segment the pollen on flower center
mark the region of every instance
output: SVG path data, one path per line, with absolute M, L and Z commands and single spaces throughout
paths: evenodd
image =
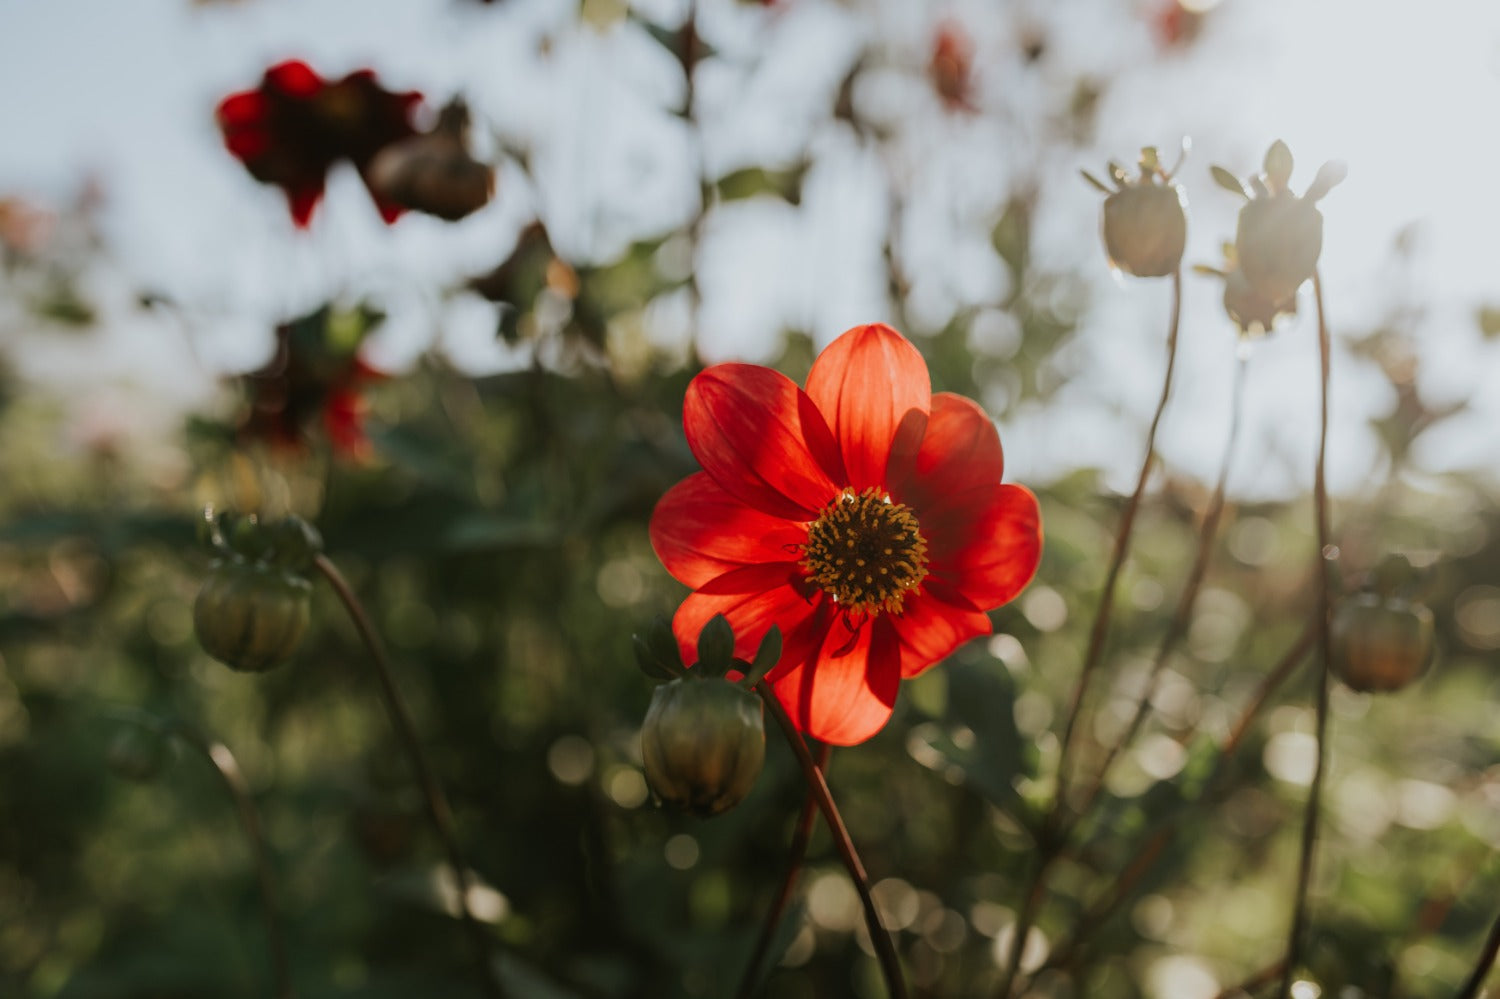
M 927 574 L 927 546 L 911 508 L 891 501 L 882 491 L 870 487 L 857 494 L 848 489 L 828 504 L 810 526 L 801 564 L 811 581 L 820 587 L 842 607 L 872 614 L 901 612 L 905 595 L 919 586 Z

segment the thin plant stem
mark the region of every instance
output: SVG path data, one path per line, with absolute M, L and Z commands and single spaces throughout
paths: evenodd
M 1108 632 L 1116 585 L 1129 550 L 1135 518 L 1155 461 L 1156 436 L 1170 397 L 1176 360 L 1182 296 L 1181 268 L 1173 271 L 1171 309 L 1167 341 L 1167 360 L 1160 396 L 1148 431 L 1146 449 L 1133 493 L 1127 503 L 1118 526 L 1111 560 L 1097 608 L 1083 665 L 1071 697 L 1060 750 L 1057 773 L 1057 792 L 1053 810 L 1054 822 L 1066 799 L 1067 769 L 1076 730 L 1090 681 L 1100 663 Z
M 1080 813 L 1086 813 L 1102 790 L 1114 763 L 1135 738 L 1148 714 L 1161 677 L 1176 648 L 1187 633 L 1211 556 L 1225 504 L 1227 485 L 1242 421 L 1244 385 L 1247 371 L 1247 359 L 1242 353 L 1236 363 L 1231 402 L 1231 422 L 1212 498 L 1200 528 L 1195 560 L 1173 615 L 1161 640 L 1146 684 L 1127 729 L 1109 750 L 1079 808 Z
M 383 700 L 392 724 L 422 789 L 428 817 L 442 845 L 456 881 L 459 911 L 472 943 L 482 988 L 486 996 L 498 997 L 503 994 L 493 972 L 488 934 L 470 907 L 471 873 L 454 834 L 451 809 L 420 742 L 412 716 L 397 686 L 388 656 L 363 606 L 339 570 L 326 555 L 319 554 L 313 563 L 339 597 L 366 646 L 379 681 Z
M 737 999 L 750 999 L 759 980 L 761 968 L 799 877 L 809 844 L 818 807 L 817 796 L 809 787 L 792 838 L 786 872 L 771 906 L 768 910 L 743 978 L 736 994 Z M 824 743 L 815 750 L 815 765 L 826 775 L 831 748 Z
M 892 938 L 882 925 L 871 891 L 868 876 L 826 782 L 805 740 L 770 687 L 762 681 L 754 688 L 772 713 L 797 758 L 810 791 L 815 797 L 836 849 L 849 874 L 861 900 L 870 937 L 883 973 L 890 999 L 906 999 L 907 991 L 899 960 Z
M 1112 882 L 1109 889 L 1076 921 L 1068 937 L 1054 949 L 1045 966 L 1064 967 L 1091 936 L 1131 895 L 1132 890 L 1154 867 L 1175 834 L 1179 816 L 1171 813 L 1160 820 L 1130 862 Z M 1306 657 L 1317 637 L 1317 627 L 1309 626 L 1265 677 L 1256 693 L 1243 709 L 1236 723 L 1220 748 L 1215 769 L 1203 794 L 1203 799 L 1210 799 L 1221 790 L 1220 786 L 1229 771 L 1227 766 L 1272 694 L 1286 681 Z
M 1314 772 L 1307 800 L 1302 831 L 1299 866 L 1284 968 L 1278 996 L 1287 999 L 1302 955 L 1307 921 L 1307 902 L 1319 825 L 1321 797 L 1327 765 L 1327 735 L 1330 693 L 1329 666 L 1331 659 L 1331 598 L 1327 563 L 1334 554 L 1331 544 L 1325 471 L 1329 415 L 1329 395 L 1331 346 L 1320 276 L 1315 270 L 1312 279 L 1317 315 L 1320 374 L 1320 423 L 1314 485 L 1314 500 L 1317 543 L 1315 584 L 1317 588 L 1317 621 L 1320 659 L 1316 681 L 1316 747 Z
M 1259 970 L 1237 985 L 1227 988 L 1219 993 L 1214 999 L 1235 999 L 1239 996 L 1246 995 L 1252 995 L 1258 990 L 1274 981 L 1278 975 L 1282 974 L 1285 967 L 1290 966 L 1290 961 L 1284 959 L 1273 963 Z
M 1497 917 L 1490 930 L 1475 968 L 1456 996 L 1456 999 L 1477 999 L 1500 951 L 1500 917 Z
M 1160 396 L 1148 430 L 1146 448 L 1135 487 L 1118 524 L 1112 555 L 1096 611 L 1082 668 L 1070 699 L 1056 772 L 1057 787 L 1050 810 L 1039 833 L 1039 850 L 1031 881 L 1023 900 L 996 996 L 1009 997 L 1020 967 L 1025 943 L 1045 891 L 1048 872 L 1066 840 L 1062 819 L 1067 800 L 1068 767 L 1077 726 L 1090 682 L 1100 663 L 1109 627 L 1116 584 L 1129 550 L 1134 523 L 1155 459 L 1156 436 L 1170 397 L 1176 361 L 1181 315 L 1182 283 L 1180 266 L 1172 275 L 1171 307 L 1167 339 L 1167 358 Z
M 187 745 L 209 762 L 234 803 L 243 832 L 250 847 L 255 868 L 263 921 L 268 941 L 275 996 L 279 999 L 294 999 L 294 992 L 267 843 L 248 784 L 233 754 L 223 742 L 207 737 L 185 722 L 173 720 L 165 723 L 165 731 Z

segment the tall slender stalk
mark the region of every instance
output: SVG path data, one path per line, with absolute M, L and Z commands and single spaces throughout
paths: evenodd
M 1320 662 L 1317 672 L 1315 768 L 1304 815 L 1297 882 L 1282 979 L 1278 995 L 1287 999 L 1302 955 L 1307 921 L 1307 901 L 1320 818 L 1320 804 L 1326 769 L 1326 749 L 1330 694 L 1329 667 L 1331 658 L 1329 560 L 1332 555 L 1325 472 L 1329 411 L 1331 347 L 1320 276 L 1315 270 L 1312 278 L 1317 315 L 1320 374 L 1320 423 L 1314 485 L 1314 498 L 1317 546 L 1316 559 L 1317 615 Z
M 1500 951 L 1500 917 L 1497 917 L 1489 932 L 1474 970 L 1454 999 L 1477 999 Z
M 173 719 L 164 724 L 165 732 L 175 736 L 209 762 L 234 803 L 241 826 L 252 853 L 271 963 L 275 997 L 279 999 L 293 999 L 295 992 L 293 987 L 268 847 L 248 784 L 233 754 L 223 742 L 209 738 L 185 722 Z
M 1231 422 L 1212 498 L 1200 528 L 1196 556 L 1172 618 L 1161 640 L 1146 684 L 1126 730 L 1109 750 L 1079 808 L 1080 813 L 1086 813 L 1102 790 L 1112 766 L 1137 735 L 1148 713 L 1160 679 L 1173 653 L 1187 633 L 1211 556 L 1225 504 L 1227 485 L 1242 421 L 1244 385 L 1247 371 L 1247 359 L 1242 353 L 1236 362 L 1231 403 Z
M 429 819 L 443 847 L 456 881 L 460 914 L 471 940 L 482 989 L 487 996 L 500 997 L 502 991 L 495 977 L 490 957 L 490 942 L 487 933 L 470 906 L 471 873 L 454 834 L 450 807 L 419 740 L 413 719 L 396 683 L 387 654 L 363 606 L 335 565 L 325 555 L 319 554 L 313 564 L 329 583 L 345 607 L 368 651 L 377 676 L 388 715 L 421 787 Z
M 754 688 L 772 713 L 797 758 L 810 791 L 815 797 L 836 848 L 861 899 L 868 931 L 885 979 L 890 999 L 906 999 L 907 993 L 898 955 L 891 937 L 882 924 L 870 888 L 869 879 L 825 780 L 805 740 L 768 684 L 760 682 Z
M 786 872 L 765 918 L 740 985 L 736 992 L 737 999 L 750 999 L 759 980 L 761 968 L 801 872 L 811 837 L 813 824 L 818 808 L 816 793 L 809 787 L 794 830 Z M 826 775 L 831 748 L 824 743 L 816 749 L 815 765 Z
M 1068 794 L 1068 768 L 1076 730 L 1090 681 L 1101 660 L 1108 632 L 1117 581 L 1128 553 L 1135 519 L 1155 460 L 1156 436 L 1170 397 L 1177 355 L 1182 303 L 1182 283 L 1180 266 L 1172 275 L 1171 308 L 1167 339 L 1167 359 L 1160 396 L 1148 430 L 1146 449 L 1135 487 L 1118 524 L 1112 556 L 1096 611 L 1084 661 L 1069 703 L 1057 768 L 1057 785 L 1053 802 L 1039 835 L 1039 850 L 1029 887 L 1023 899 L 996 996 L 1008 998 L 1020 968 L 1025 943 L 1045 891 L 1048 874 L 1066 839 L 1063 816 Z
M 1089 684 L 1100 662 L 1108 632 L 1116 585 L 1129 550 L 1135 518 L 1154 464 L 1157 433 L 1170 397 L 1176 361 L 1182 297 L 1181 268 L 1173 272 L 1171 310 L 1167 340 L 1167 360 L 1160 396 L 1148 431 L 1146 449 L 1133 493 L 1127 503 L 1118 526 L 1111 560 L 1097 608 L 1083 665 L 1071 697 L 1061 745 L 1057 774 L 1057 792 L 1053 810 L 1054 820 L 1065 803 L 1069 760 L 1075 733 Z

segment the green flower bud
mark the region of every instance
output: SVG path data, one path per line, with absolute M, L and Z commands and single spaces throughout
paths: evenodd
M 1350 688 L 1364 692 L 1385 692 L 1403 689 L 1426 672 L 1433 660 L 1434 634 L 1433 614 L 1425 605 L 1367 591 L 1341 600 L 1332 620 L 1333 657 L 1331 665 L 1337 676 Z
M 194 626 L 200 643 L 210 655 L 236 670 L 261 672 L 291 657 L 309 623 L 311 584 L 305 579 L 264 563 L 224 560 L 215 563 L 194 604 Z
M 1102 228 L 1104 241 L 1111 263 L 1125 273 L 1140 277 L 1157 277 L 1169 275 L 1179 267 L 1185 249 L 1186 231 L 1185 201 L 1181 187 L 1175 184 L 1157 184 L 1147 179 L 1111 194 L 1104 202 Z
M 1258 197 L 1244 205 L 1240 212 L 1236 237 L 1236 251 L 1241 271 L 1249 285 L 1261 299 L 1278 303 L 1292 299 L 1303 284 L 1312 277 L 1320 255 L 1323 236 L 1323 217 L 1315 205 L 1286 191 L 1267 197 Z
M 764 764 L 765 742 L 762 703 L 757 695 L 722 678 L 699 678 L 690 673 L 656 688 L 642 728 L 642 746 L 646 777 L 655 795 L 663 802 L 705 817 L 719 814 L 739 803 L 749 793 Z

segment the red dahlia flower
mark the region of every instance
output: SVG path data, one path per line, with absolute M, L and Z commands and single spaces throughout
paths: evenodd
M 721 364 L 699 374 L 686 390 L 684 421 L 688 443 L 704 470 L 673 487 L 657 505 L 649 528 L 654 548 L 671 575 L 694 589 L 676 613 L 673 628 L 689 662 L 701 628 L 716 614 L 725 614 L 736 633 L 736 656 L 749 660 L 773 623 L 785 638 L 783 657 L 766 677 L 801 731 L 828 743 L 850 746 L 872 737 L 891 716 L 901 678 L 917 676 L 969 639 L 992 631 L 986 611 L 1013 599 L 1033 577 L 1040 556 L 1041 530 L 1036 498 L 1024 487 L 1001 484 L 1003 454 L 996 428 L 976 403 L 951 393 L 931 394 L 926 366 L 917 350 L 895 330 L 877 323 L 848 330 L 815 360 L 804 391 L 775 370 L 749 364 Z
M 323 194 L 327 172 L 339 159 L 348 159 L 357 167 L 369 188 L 369 164 L 382 149 L 416 132 L 409 118 L 422 96 L 415 92 L 391 92 L 381 88 L 371 70 L 359 70 L 338 81 L 326 81 L 301 61 L 286 61 L 267 69 L 257 89 L 229 95 L 219 104 L 216 115 L 227 149 L 259 180 L 283 188 L 296 226 L 305 228 Z M 371 193 L 384 220 L 389 223 L 399 217 L 403 208 L 371 187 Z

